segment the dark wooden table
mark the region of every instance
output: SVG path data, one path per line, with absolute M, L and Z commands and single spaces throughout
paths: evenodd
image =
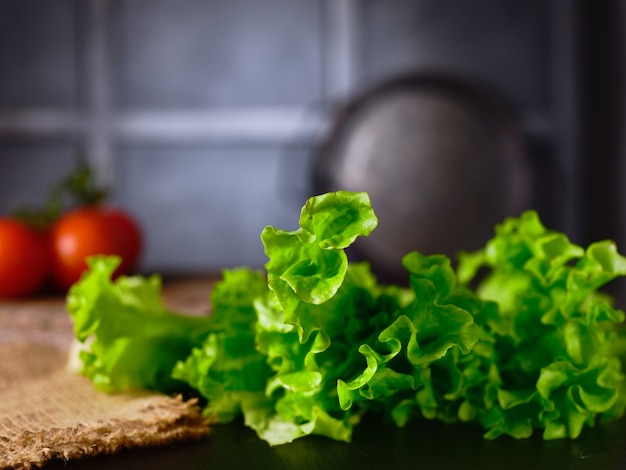
M 358 425 L 349 444 L 314 436 L 299 439 L 290 444 L 271 447 L 256 437 L 255 433 L 240 423 L 216 426 L 211 435 L 199 441 L 178 444 L 173 446 L 129 451 L 116 455 L 74 462 L 56 462 L 46 467 L 45 470 L 130 469 L 271 469 L 275 470 L 370 469 L 414 469 L 549 470 L 609 470 L 626 468 L 626 419 L 586 430 L 577 440 L 543 441 L 540 435 L 518 441 L 505 436 L 493 441 L 483 439 L 481 430 L 470 426 L 415 421 L 402 430 L 371 417 Z

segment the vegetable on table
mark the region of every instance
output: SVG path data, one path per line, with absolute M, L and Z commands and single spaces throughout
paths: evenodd
M 260 235 L 268 258 L 265 273 L 244 267 L 227 270 L 211 292 L 211 316 L 193 318 L 164 310 L 156 277 L 124 276 L 111 280 L 116 264 L 115 258 L 97 257 L 90 260 L 90 272 L 69 290 L 68 307 L 78 340 L 84 342 L 80 354 L 82 372 L 104 391 L 145 388 L 169 392 L 189 387 L 206 400 L 205 413 L 221 423 L 240 417 L 271 445 L 283 444 L 314 433 L 347 442 L 364 414 L 375 413 L 401 426 L 414 419 L 470 422 L 482 425 L 489 440 L 505 434 L 522 439 L 541 429 L 544 439 L 575 438 L 587 427 L 622 416 L 626 407 L 626 383 L 618 352 L 625 342 L 618 329 L 625 317 L 599 289 L 614 278 L 626 275 L 626 260 L 609 240 L 584 248 L 571 243 L 564 234 L 545 228 L 534 210 L 504 221 L 481 251 L 461 254 L 456 267 L 448 257 L 410 252 L 402 259 L 409 285 L 380 285 L 366 263 L 350 263 L 344 250 L 360 236 L 368 236 L 378 223 L 367 194 L 340 191 L 313 197 L 303 206 L 297 231 L 266 227 Z
M 611 299 L 597 290 L 618 276 L 626 276 L 626 259 L 617 252 L 615 244 L 609 241 L 595 242 L 585 249 L 570 242 L 565 235 L 544 227 L 535 211 L 526 211 L 519 219 L 509 218 L 496 227 L 496 235 L 477 253 L 461 255 L 458 275 L 463 283 L 471 282 L 480 268 L 486 267 L 488 274 L 477 286 L 480 297 L 498 304 L 497 315 L 475 319 L 487 334 L 488 341 L 480 341 L 467 358 L 461 370 L 467 378 L 479 371 L 490 371 L 490 380 L 467 385 L 468 389 L 481 392 L 480 398 L 469 394 L 463 403 L 463 416 L 478 420 L 488 429 L 487 437 L 509 434 L 515 437 L 529 437 L 535 428 L 543 429 L 543 438 L 548 439 L 578 436 L 584 427 L 621 416 L 626 406 L 626 385 L 618 354 L 624 339 L 618 337 L 617 326 L 624 322 L 624 312 L 613 307 Z
M 193 346 L 199 345 L 209 332 L 207 318 L 178 315 L 167 310 L 161 298 L 161 281 L 159 277 L 121 276 L 114 282 L 110 281 L 121 259 L 113 256 L 89 260 L 90 272 L 70 289 L 67 299 L 67 307 L 74 321 L 74 332 L 78 341 L 88 343 L 77 349 L 79 369 L 94 382 L 96 388 L 105 392 L 136 389 L 154 389 L 169 393 L 186 389 L 185 385 L 171 378 L 171 371 L 178 360 L 185 359 L 190 353 Z

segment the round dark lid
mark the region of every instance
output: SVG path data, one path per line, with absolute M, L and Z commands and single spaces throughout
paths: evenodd
M 515 116 L 498 97 L 463 80 L 431 75 L 417 75 L 389 81 L 360 95 L 343 110 L 315 162 L 315 191 L 320 192 L 337 190 L 368 191 L 379 220 L 378 228 L 367 238 L 358 240 L 353 252 L 355 257 L 369 260 L 379 275 L 397 281 L 407 276 L 400 259 L 413 249 L 426 254 L 443 253 L 454 258 L 459 250 L 473 250 L 479 248 L 492 236 L 494 225 L 508 215 L 516 215 L 528 205 L 529 195 L 528 173 L 522 151 L 523 147 Z

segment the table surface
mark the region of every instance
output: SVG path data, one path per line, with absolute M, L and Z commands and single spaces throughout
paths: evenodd
M 467 425 L 452 425 L 435 422 L 415 421 L 403 429 L 371 417 L 357 426 L 351 443 L 338 442 L 318 436 L 309 436 L 281 446 L 270 447 L 251 430 L 239 423 L 215 426 L 211 434 L 202 440 L 163 447 L 127 451 L 116 455 L 71 462 L 55 462 L 45 467 L 46 470 L 127 469 L 235 469 L 311 470 L 335 468 L 348 469 L 453 469 L 468 468 L 520 470 L 602 470 L 623 469 L 626 462 L 626 419 L 588 429 L 576 440 L 543 441 L 539 433 L 529 439 L 520 440 L 504 437 L 491 441 L 483 438 L 481 430 Z
M 55 461 L 45 466 L 43 470 L 117 469 L 267 469 L 326 469 L 336 467 L 359 470 L 396 468 L 455 469 L 462 468 L 539 470 L 546 469 L 612 470 L 626 468 L 626 418 L 585 429 L 579 439 L 543 441 L 539 431 L 531 439 L 517 440 L 504 436 L 492 441 L 484 439 L 480 428 L 465 424 L 445 424 L 421 420 L 412 421 L 403 429 L 370 415 L 354 428 L 352 443 L 344 443 L 317 436 L 309 436 L 284 445 L 271 447 L 241 423 L 214 426 L 210 435 L 200 440 L 160 447 L 128 450 L 119 454 L 76 461 Z M 61 299 L 40 299 L 28 302 L 0 303 L 0 333 L 0 341 L 3 335 L 30 334 L 24 329 L 29 312 L 44 312 L 36 333 L 44 340 L 64 341 L 69 323 Z M 164 297 L 171 308 L 190 313 L 205 311 L 213 277 L 170 282 L 164 286 Z

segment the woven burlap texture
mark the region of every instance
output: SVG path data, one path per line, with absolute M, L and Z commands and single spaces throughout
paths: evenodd
M 92 456 L 115 453 L 123 449 L 159 445 L 205 436 L 210 431 L 195 402 L 153 393 L 131 393 L 110 395 L 98 392 L 88 380 L 66 370 L 67 349 L 51 342 L 45 343 L 18 341 L 8 341 L 0 342 L 0 469 L 26 469 L 39 467 L 54 459 L 76 459 Z

